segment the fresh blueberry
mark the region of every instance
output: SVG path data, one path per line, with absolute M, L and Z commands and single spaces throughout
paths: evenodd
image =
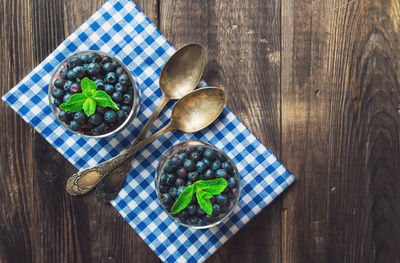
M 197 151 L 195 151 L 190 154 L 190 158 L 194 161 L 199 161 L 201 158 L 201 154 Z
M 202 155 L 203 155 L 205 151 L 207 148 L 208 147 L 203 146 L 199 146 L 197 149 L 198 152 Z
M 179 186 L 178 189 L 177 195 L 180 196 L 180 195 L 186 187 L 182 185 L 183 186 Z
M 61 72 L 60 70 L 60 75 L 62 79 L 66 80 L 67 78 L 67 73 L 68 71 L 65 67 Z
M 73 70 L 69 70 L 67 73 L 67 78 L 70 80 L 75 80 L 76 78 L 76 74 Z
M 183 186 L 185 184 L 185 180 L 179 177 L 178 177 L 175 182 L 175 186 L 178 187 Z
M 115 90 L 113 85 L 109 84 L 105 84 L 107 85 L 104 85 L 104 90 L 108 95 L 112 95 L 113 94 Z
M 110 72 L 108 73 L 107 73 L 105 77 L 105 81 L 110 84 L 114 84 L 116 80 L 116 78 L 117 78 L 115 73 L 114 72 Z
M 177 191 L 178 191 L 176 187 L 171 187 L 168 192 L 171 196 L 173 198 L 177 197 Z
M 178 170 L 177 169 L 176 175 L 177 173 L 178 177 L 185 178 L 188 176 L 188 173 L 183 167 L 181 168 Z
M 123 97 L 122 93 L 115 91 L 111 96 L 112 100 L 115 102 L 122 102 Z
M 57 88 L 63 88 L 65 81 L 66 80 L 60 79 L 56 79 L 54 82 L 54 86 Z
M 83 63 L 83 62 L 80 58 L 76 57 L 74 57 L 70 59 L 67 63 L 67 65 L 68 69 L 72 69 L 77 66 L 81 66 Z
M 210 168 L 211 167 L 211 163 L 208 159 L 204 158 L 201 160 L 204 164 L 205 164 L 207 168 Z
M 208 215 L 208 214 L 204 216 L 204 220 L 208 223 L 213 223 L 214 221 L 214 217 L 212 215 Z
M 225 161 L 226 158 L 225 158 L 224 154 L 220 153 L 222 152 L 217 152 L 217 154 L 216 158 L 222 162 Z
M 100 73 L 101 69 L 100 65 L 97 63 L 90 63 L 87 67 L 87 69 L 88 73 L 92 76 L 96 76 Z
M 171 206 L 173 201 L 173 200 L 172 196 L 168 193 L 165 193 L 161 195 L 161 202 L 166 206 Z
M 125 73 L 125 71 L 123 67 L 117 67 L 115 71 L 117 75 L 121 75 Z
M 182 163 L 180 159 L 174 156 L 170 159 L 170 163 L 173 168 L 176 169 L 176 170 L 181 168 L 182 167 Z
M 75 82 L 71 84 L 70 89 L 70 93 L 72 94 L 81 93 L 82 91 L 80 85 L 77 83 Z
M 81 83 L 81 79 L 80 78 L 76 78 L 75 81 L 76 83 L 80 84 Z
M 84 63 L 90 63 L 90 58 L 88 54 L 82 54 L 80 57 L 81 61 Z
M 87 121 L 87 117 L 83 110 L 81 111 L 79 111 L 74 114 L 74 121 L 75 121 L 80 124 L 85 124 Z
M 182 161 L 182 162 L 186 160 L 188 157 L 189 156 L 185 153 L 181 153 L 176 156 Z
M 204 156 L 207 160 L 212 161 L 216 159 L 216 152 L 212 149 L 206 149 L 204 153 Z
M 219 194 L 215 196 L 217 204 L 218 204 L 222 207 L 225 207 L 227 205 L 228 201 L 227 197 L 223 195 Z
M 204 210 L 199 206 L 198 205 L 198 209 L 197 214 L 203 216 L 206 214 Z
M 160 183 L 161 185 L 165 185 L 167 181 L 167 174 L 166 173 L 162 173 L 160 176 Z
M 178 216 L 181 221 L 186 221 L 188 216 L 186 210 L 182 210 L 178 213 L 177 214 L 177 218 Z
M 193 216 L 189 218 L 189 221 L 191 225 L 197 225 L 199 222 L 199 218 L 197 216 Z
M 68 93 L 64 95 L 63 100 L 64 103 L 68 101 L 71 96 L 71 95 L 72 94 Z
M 114 69 L 111 63 L 109 62 L 108 62 L 104 64 L 103 67 L 103 71 L 104 73 L 108 73 L 114 71 Z
M 88 120 L 89 123 L 95 126 L 99 125 L 103 120 L 102 115 L 98 113 L 95 113 L 91 115 Z
M 167 193 L 169 190 L 169 186 L 163 185 L 162 184 L 159 188 L 159 191 L 162 193 Z
M 233 169 L 229 162 L 223 162 L 222 164 L 222 168 L 224 169 L 229 173 L 233 171 Z
M 194 183 L 192 181 L 188 180 L 185 185 L 186 186 L 192 185 Z
M 73 70 L 75 73 L 75 75 L 76 77 L 81 79 L 85 77 L 85 71 L 83 67 L 81 66 L 75 66 L 77 67 L 73 68 Z
M 169 185 L 173 185 L 176 179 L 175 175 L 171 173 L 167 174 L 167 184 Z
M 124 121 L 125 121 L 125 120 L 128 116 L 128 115 L 125 111 L 121 110 L 118 110 L 116 114 L 117 114 L 117 119 L 119 123 L 120 121 L 120 123 Z
M 81 124 L 80 124 L 74 120 L 73 119 L 70 123 L 70 128 L 75 131 L 79 131 L 81 128 Z
M 216 216 L 220 214 L 221 209 L 219 204 L 213 204 L 212 207 L 212 215 L 216 215 Z
M 105 87 L 104 83 L 102 79 L 97 79 L 94 81 L 96 85 L 96 89 L 99 90 L 104 90 L 105 88 Z
M 193 181 L 197 181 L 199 178 L 199 172 L 195 171 L 188 173 L 188 180 Z
M 118 78 L 118 82 L 125 87 L 131 84 L 130 78 L 129 78 L 128 74 L 121 74 Z
M 132 108 L 128 105 L 122 105 L 121 109 L 127 113 L 128 115 L 130 113 L 131 109 Z
M 207 167 L 206 164 L 202 161 L 198 161 L 196 164 L 196 170 L 200 173 L 204 173 L 202 172 L 206 171 Z
M 102 58 L 102 62 L 103 64 L 107 63 L 111 63 L 113 61 L 111 57 L 107 56 L 105 56 Z
M 101 56 L 99 54 L 95 53 L 91 54 L 90 58 L 90 62 L 95 63 L 99 63 L 101 60 Z
M 184 162 L 184 165 L 183 165 L 185 169 L 186 170 L 190 172 L 194 171 L 196 168 L 195 163 L 194 161 L 190 159 L 186 159 Z
M 57 89 L 54 89 L 51 93 L 53 97 L 54 98 L 60 100 L 64 97 L 65 93 L 63 89 L 59 88 L 55 88 Z
M 227 177 L 227 173 L 225 169 L 218 169 L 215 173 L 215 177 L 218 178 L 225 178 Z
M 94 130 L 97 132 L 95 133 L 102 134 L 108 131 L 110 127 L 109 126 L 107 123 L 103 122 L 102 123 L 94 128 Z
M 208 170 L 203 174 L 203 180 L 209 180 L 214 179 L 214 170 L 210 169 L 206 169 Z
M 213 162 L 211 166 L 212 169 L 216 171 L 217 170 L 221 168 L 221 164 L 222 165 L 220 160 L 217 160 Z
M 190 155 L 195 149 L 195 147 L 188 147 L 184 149 L 184 152 L 188 154 L 189 157 Z
M 60 120 L 66 123 L 69 123 L 72 119 L 72 114 L 70 112 L 64 111 L 60 111 L 59 115 L 58 116 Z
M 235 177 L 231 177 L 229 178 L 228 179 L 228 184 L 229 188 L 233 189 L 234 188 L 237 186 L 237 179 Z
M 114 88 L 116 89 L 114 90 L 122 93 L 126 92 L 125 91 L 125 87 L 123 86 L 119 83 L 117 83 L 118 84 L 115 84 Z
M 98 106 L 96 108 L 96 112 L 104 114 L 105 112 L 106 110 L 107 112 L 107 108 Z
M 104 114 L 104 120 L 109 123 L 114 123 L 116 121 L 117 117 L 116 112 L 113 110 L 107 110 Z
M 188 214 L 189 215 L 193 216 L 194 215 L 197 213 L 197 206 L 195 204 L 191 204 L 187 206 L 186 209 L 186 210 Z
M 170 173 L 174 172 L 174 168 L 171 164 L 169 160 L 168 162 L 166 162 L 164 166 L 164 170 L 168 173 Z
M 132 98 L 130 94 L 125 94 L 124 93 L 122 102 L 125 104 L 130 104 L 132 99 Z

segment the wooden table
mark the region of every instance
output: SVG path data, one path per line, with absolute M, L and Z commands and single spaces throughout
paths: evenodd
M 206 262 L 400 262 L 400 6 L 399 0 L 245 0 L 203 1 L 179 0 L 141 0 L 136 2 L 176 48 L 192 42 L 199 42 L 207 49 L 208 61 L 204 78 L 211 84 L 225 87 L 229 94 L 228 105 L 256 136 L 277 155 L 299 181 L 258 215 Z M 0 262 L 155 262 L 159 259 L 112 207 L 98 204 L 93 194 L 83 197 L 70 197 L 64 190 L 66 180 L 76 169 L 4 103 L 0 103 Z M 0 0 L 1 45 L 0 70 L 1 96 L 14 86 L 106 1 L 104 0 Z

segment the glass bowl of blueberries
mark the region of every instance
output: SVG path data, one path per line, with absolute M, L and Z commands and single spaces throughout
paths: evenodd
M 237 205 L 240 196 L 241 186 L 240 176 L 232 160 L 224 153 L 220 150 L 209 144 L 201 141 L 186 141 L 174 145 L 163 154 L 159 162 L 156 172 L 155 184 L 158 198 L 163 209 L 174 221 L 186 227 L 198 229 L 209 228 L 219 224 L 231 215 Z
M 111 55 L 98 51 L 84 51 L 75 53 L 64 60 L 56 69 L 51 78 L 48 91 L 49 104 L 54 114 L 59 121 L 67 130 L 85 137 L 97 138 L 101 138 L 113 135 L 125 128 L 136 116 L 139 110 L 140 104 L 140 93 L 135 79 L 123 63 Z

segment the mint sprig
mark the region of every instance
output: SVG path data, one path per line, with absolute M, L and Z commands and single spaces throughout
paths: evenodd
M 95 82 L 86 77 L 81 81 L 82 93 L 74 94 L 70 97 L 68 101 L 60 105 L 60 108 L 65 111 L 73 112 L 77 112 L 83 110 L 88 117 L 95 113 L 97 105 L 101 107 L 109 107 L 115 110 L 119 110 L 119 107 L 114 103 L 109 95 L 105 92 L 101 90 L 97 90 L 97 87 Z
M 188 206 L 192 200 L 193 194 L 196 194 L 197 200 L 200 206 L 208 215 L 212 215 L 212 204 L 210 200 L 214 195 L 217 195 L 224 191 L 228 184 L 225 178 L 219 178 L 218 179 L 203 181 L 205 180 L 200 180 L 195 182 L 194 184 L 190 185 L 184 189 L 177 199 L 173 205 L 171 209 L 171 213 L 175 214 L 179 212 Z

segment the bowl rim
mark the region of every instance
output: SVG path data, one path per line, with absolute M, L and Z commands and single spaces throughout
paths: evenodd
M 139 111 L 141 105 L 140 90 L 137 83 L 137 79 L 135 75 L 130 71 L 124 63 L 114 56 L 108 53 L 98 50 L 85 50 L 79 51 L 73 53 L 64 59 L 54 70 L 51 76 L 48 87 L 48 99 L 49 105 L 53 114 L 59 123 L 65 128 L 72 133 L 83 137 L 90 138 L 103 138 L 115 135 L 119 132 L 126 128 L 133 120 L 137 115 Z M 98 135 L 89 135 L 83 134 L 77 131 L 72 130 L 69 126 L 59 119 L 58 115 L 56 112 L 57 107 L 52 100 L 52 96 L 51 95 L 53 83 L 55 79 L 56 74 L 60 71 L 61 66 L 63 66 L 65 62 L 74 57 L 78 55 L 86 54 L 88 53 L 96 53 L 104 56 L 108 56 L 117 61 L 124 69 L 128 74 L 129 78 L 130 77 L 134 92 L 133 105 L 129 114 L 125 121 L 115 129 L 107 133 Z
M 233 212 L 236 208 L 238 204 L 240 198 L 241 190 L 241 180 L 240 175 L 235 164 L 231 158 L 225 153 L 221 150 L 215 146 L 209 143 L 203 141 L 197 140 L 191 140 L 187 141 L 184 141 L 176 144 L 167 149 L 163 154 L 163 155 L 173 148 L 176 147 L 165 160 L 161 168 L 160 166 L 161 158 L 160 160 L 158 166 L 157 164 L 156 172 L 155 185 L 158 199 L 161 206 L 164 212 L 166 212 L 169 217 L 175 222 L 179 224 L 188 228 L 197 229 L 205 229 L 210 228 L 216 226 L 224 221 L 231 216 Z M 216 221 L 210 224 L 199 226 L 195 226 L 181 222 L 174 218 L 171 213 L 167 211 L 162 203 L 160 198 L 159 183 L 160 177 L 159 175 L 168 159 L 172 156 L 177 152 L 183 149 L 188 148 L 194 146 L 203 146 L 216 151 L 223 154 L 232 165 L 235 172 L 235 177 L 238 181 L 236 197 L 234 203 L 227 213 L 223 217 Z M 183 145 L 186 143 L 190 143 L 191 144 L 181 147 L 178 146 Z

